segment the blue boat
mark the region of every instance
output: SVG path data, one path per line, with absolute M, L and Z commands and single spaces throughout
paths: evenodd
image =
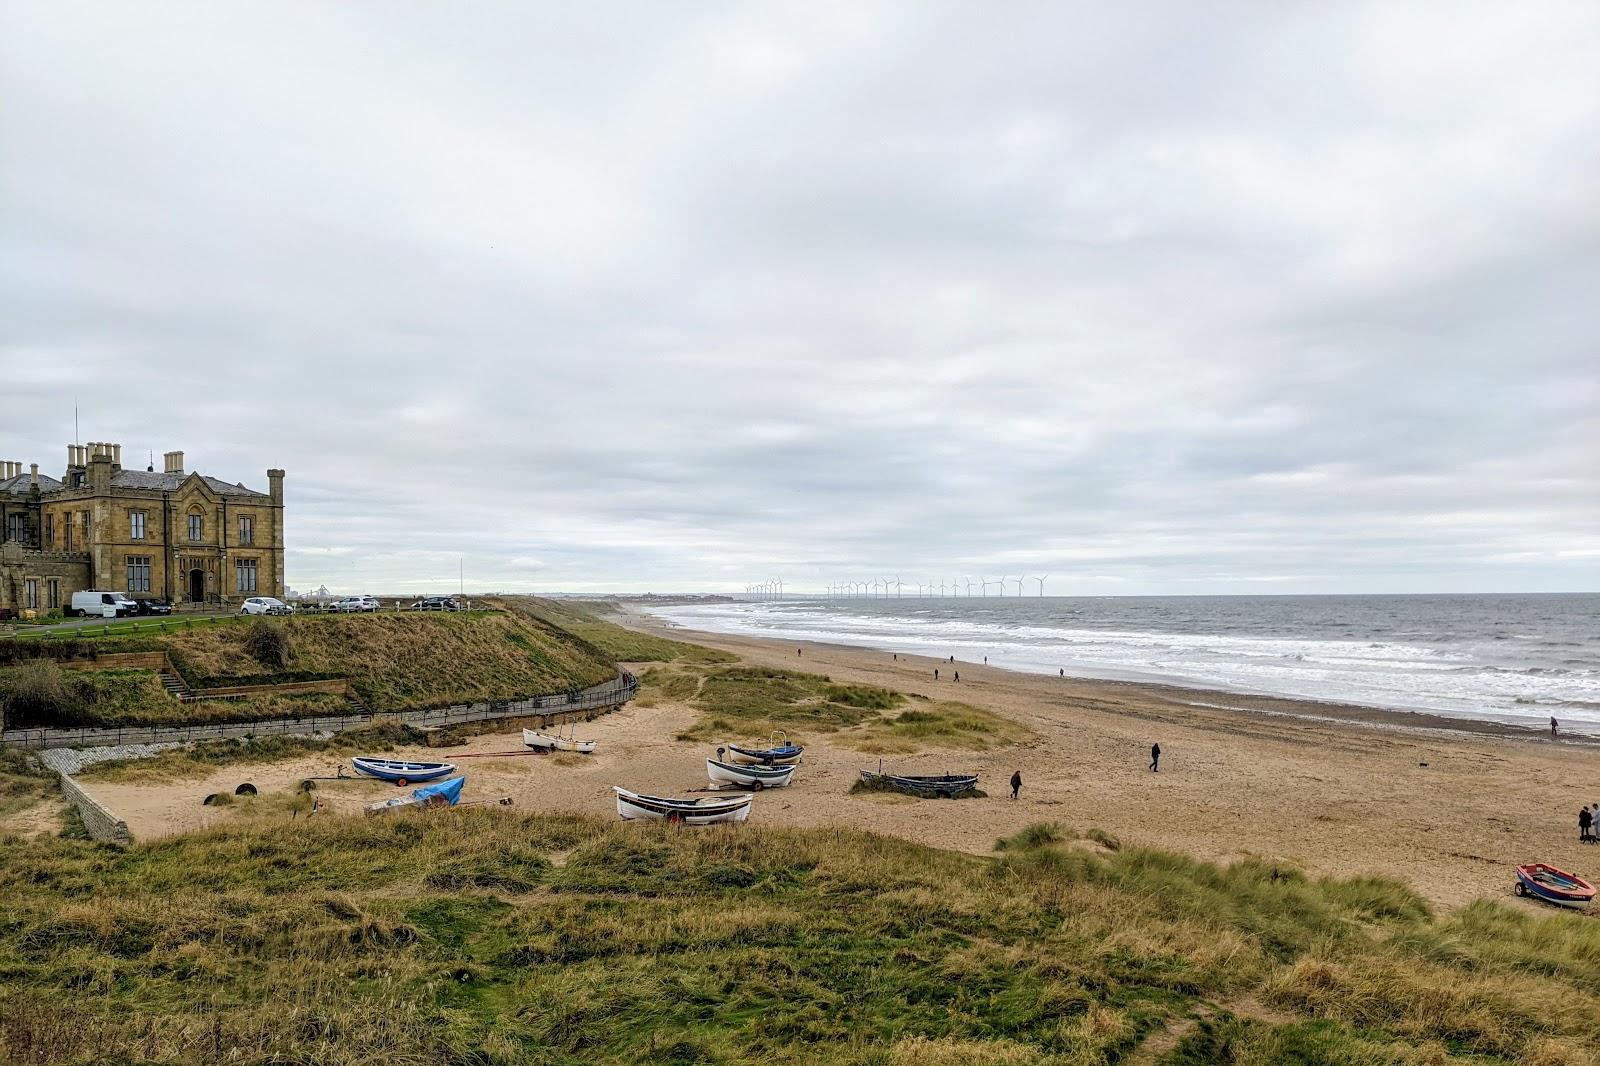
M 804 747 L 785 740 L 782 744 L 763 749 L 747 747 L 729 743 L 725 746 L 732 762 L 748 765 L 758 765 L 767 767 L 793 765 L 801 761 Z
M 1575 909 L 1581 909 L 1589 905 L 1596 893 L 1595 887 L 1579 876 L 1544 863 L 1531 863 L 1517 867 L 1517 880 L 1513 888 L 1517 895 L 1535 898 L 1548 903 Z
M 455 772 L 457 768 L 454 764 L 439 762 L 428 762 L 397 760 L 363 756 L 352 758 L 351 762 L 357 772 L 363 775 L 391 782 L 402 786 L 409 783 L 435 781 Z

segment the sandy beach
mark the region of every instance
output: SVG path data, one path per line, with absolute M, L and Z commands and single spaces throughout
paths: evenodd
M 1380 711 L 1123 683 L 1050 678 L 960 663 L 961 682 L 948 681 L 950 664 L 853 648 L 786 644 L 677 630 L 672 634 L 736 652 L 746 660 L 971 703 L 1026 724 L 1038 736 L 1026 744 L 983 752 L 932 752 L 892 762 L 908 772 L 979 771 L 989 799 L 921 802 L 898 796 L 845 794 L 861 769 L 877 760 L 813 734 L 795 787 L 758 796 L 753 817 L 758 822 L 799 825 L 848 824 L 948 848 L 987 853 L 996 839 L 1036 821 L 1059 821 L 1080 831 L 1098 826 L 1130 845 L 1154 846 L 1224 863 L 1251 855 L 1290 863 L 1315 874 L 1399 876 L 1441 907 L 1456 907 L 1484 895 L 1509 900 L 1513 865 L 1536 859 L 1592 874 L 1600 864 L 1600 848 L 1576 843 L 1577 807 L 1600 798 L 1595 747 L 1511 730 Z M 702 764 L 711 747 L 673 739 L 698 713 L 683 704 L 634 705 L 589 723 L 581 732 L 600 741 L 596 755 L 460 759 L 469 777 L 467 801 L 511 797 L 519 810 L 568 809 L 614 816 L 613 784 L 665 795 L 707 788 Z M 240 809 L 202 807 L 201 798 L 248 781 L 265 793 L 292 791 L 304 778 L 334 774 L 338 759 L 319 756 L 263 765 L 226 767 L 200 780 L 124 783 L 89 781 L 91 789 L 145 840 L 242 816 Z M 317 792 L 334 811 L 355 813 L 363 802 L 395 795 L 383 782 L 319 781 Z M 466 746 L 426 750 L 436 758 L 520 750 L 519 734 L 477 735 Z M 1025 779 L 1020 802 L 1007 799 L 1005 783 L 1014 769 Z M 1146 769 L 1153 741 L 1164 750 L 1159 774 Z

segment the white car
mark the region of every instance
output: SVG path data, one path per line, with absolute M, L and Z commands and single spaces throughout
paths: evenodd
M 327 605 L 327 610 L 333 612 L 377 612 L 380 608 L 379 601 L 373 596 L 356 596 L 335 601 Z
M 240 613 L 247 615 L 285 615 L 293 613 L 293 607 L 274 597 L 250 597 L 243 602 Z

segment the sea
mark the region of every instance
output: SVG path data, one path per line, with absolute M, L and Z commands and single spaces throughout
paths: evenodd
M 1468 594 L 1180 597 L 909 597 L 732 601 L 651 607 L 652 614 L 684 628 L 796 641 L 817 641 L 938 657 L 1042 674 L 1166 683 L 1222 691 L 1303 698 L 1547 728 L 1552 716 L 1568 731 L 1600 735 L 1600 594 Z

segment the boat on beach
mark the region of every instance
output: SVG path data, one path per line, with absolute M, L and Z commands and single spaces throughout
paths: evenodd
M 1577 875 L 1543 863 L 1533 863 L 1518 866 L 1516 871 L 1517 879 L 1514 888 L 1517 895 L 1534 898 L 1549 903 L 1574 909 L 1584 909 L 1593 900 L 1596 891 L 1593 885 Z
M 401 786 L 415 782 L 435 781 L 456 772 L 457 767 L 453 763 L 397 760 L 365 756 L 352 757 L 351 762 L 356 771 L 365 776 L 387 781 Z
M 398 809 L 410 807 L 433 808 L 457 805 L 466 779 L 464 775 L 415 789 L 409 797 L 398 797 L 364 806 L 364 813 L 369 816 L 388 813 Z
M 926 798 L 944 797 L 949 798 L 976 788 L 979 776 L 974 774 L 918 775 L 901 775 L 863 770 L 859 772 L 861 781 L 869 787 L 887 789 Z
M 597 744 L 596 740 L 580 740 L 548 734 L 523 728 L 523 741 L 525 745 L 536 750 L 549 750 L 569 751 L 584 754 L 593 754 Z
M 720 786 L 729 785 L 758 791 L 767 788 L 787 787 L 792 781 L 796 768 L 793 764 L 781 766 L 742 765 L 707 757 L 706 766 L 708 779 L 711 784 Z
M 724 822 L 743 822 L 748 818 L 753 797 L 749 793 L 723 798 L 679 799 L 639 794 L 614 785 L 619 816 L 624 820 L 663 820 L 684 825 L 703 825 Z
M 802 758 L 804 748 L 785 739 L 779 744 L 766 748 L 759 748 L 729 744 L 724 745 L 728 754 L 728 761 L 748 765 L 777 766 L 798 764 Z

